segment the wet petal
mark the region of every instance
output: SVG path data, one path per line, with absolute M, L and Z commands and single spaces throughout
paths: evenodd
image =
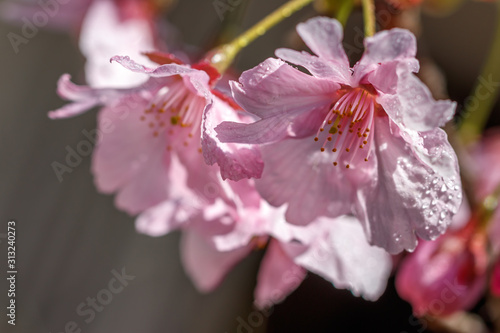
M 375 34 L 374 36 L 365 38 L 365 51 L 359 64 L 364 67 L 369 65 L 383 63 L 395 60 L 401 60 L 407 58 L 415 58 L 417 49 L 415 36 L 409 31 L 405 29 L 395 28 L 394 29 L 381 31 Z
M 343 37 L 343 30 L 341 24 L 336 20 L 325 17 L 315 17 L 303 23 L 299 23 L 297 26 L 297 32 L 309 48 L 317 55 L 321 58 L 326 60 L 340 67 L 349 68 L 349 62 L 344 50 L 342 43 Z
M 404 66 L 399 65 L 396 69 L 397 79 L 397 85 L 395 93 L 382 94 L 377 98 L 377 102 L 381 105 L 392 120 L 397 123 L 412 130 L 423 131 L 431 130 L 442 126 L 450 120 L 451 120 L 455 112 L 456 103 L 448 100 L 440 100 L 436 101 L 432 96 L 428 88 L 412 73 Z
M 376 172 L 370 185 L 358 189 L 358 216 L 364 224 L 370 243 L 384 248 L 391 253 L 398 253 L 405 249 L 411 251 L 417 246 L 417 236 L 426 239 L 433 239 L 445 232 L 454 214 L 458 211 L 462 198 L 456 155 L 447 141 L 444 131 L 437 129 L 425 133 L 411 132 L 403 132 L 386 118 L 377 117 L 375 135 Z

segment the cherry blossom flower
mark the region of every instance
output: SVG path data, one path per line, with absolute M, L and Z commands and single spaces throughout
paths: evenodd
M 230 103 L 213 94 L 210 84 L 217 75 L 204 63 L 191 66 L 172 63 L 150 69 L 138 64 L 125 57 L 114 57 L 114 61 L 133 71 L 145 73 L 151 77 L 146 83 L 130 89 L 96 89 L 74 86 L 65 75 L 59 82 L 59 94 L 74 102 L 49 114 L 54 118 L 61 118 L 75 115 L 97 105 L 105 105 L 99 114 L 98 123 L 101 136 L 94 152 L 92 167 L 98 189 L 105 193 L 117 193 L 115 205 L 131 214 L 137 215 L 136 227 L 139 232 L 154 236 L 162 235 L 179 228 L 183 230 L 181 254 L 186 271 L 200 291 L 206 292 L 217 287 L 229 269 L 255 249 L 272 237 L 259 277 L 259 284 L 256 289 L 256 304 L 265 307 L 280 301 L 299 285 L 308 270 L 320 274 L 340 288 L 347 288 L 368 299 L 376 299 L 384 291 L 390 269 L 391 257 L 381 249 L 369 246 L 362 234 L 362 227 L 348 217 L 339 218 L 333 223 L 320 219 L 306 227 L 294 226 L 285 223 L 283 208 L 273 208 L 261 199 L 253 184 L 253 180 L 241 179 L 237 182 L 223 179 L 243 175 L 247 178 L 260 176 L 259 152 L 250 146 L 239 144 L 221 144 L 212 128 L 224 119 L 245 120 L 236 114 Z M 156 52 L 149 57 L 160 62 L 180 62 L 174 58 Z M 218 166 L 205 164 L 205 159 Z
M 426 314 L 437 316 L 445 316 L 461 310 L 468 310 L 478 302 L 484 291 L 488 278 L 488 267 L 490 262 L 494 262 L 500 253 L 500 214 L 497 210 L 493 212 L 485 212 L 485 207 L 481 205 L 470 210 L 465 199 L 460 210 L 455 216 L 452 222 L 450 231 L 433 242 L 424 242 L 420 243 L 414 253 L 410 254 L 402 263 L 398 271 L 396 279 L 396 286 L 399 294 L 412 305 L 414 313 L 419 316 Z M 473 178 L 472 190 L 476 202 L 484 202 L 489 197 L 494 200 L 491 195 L 498 195 L 497 191 L 500 184 L 499 170 L 500 164 L 498 153 L 500 146 L 500 137 L 498 133 L 486 135 L 481 142 L 469 148 L 471 158 L 466 162 L 466 166 L 472 170 Z M 495 263 L 490 280 L 490 290 L 496 295 L 500 289 L 498 263 Z
M 461 189 L 456 156 L 448 142 L 445 132 L 439 128 L 452 118 L 455 108 L 455 102 L 434 100 L 429 91 L 413 74 L 419 67 L 415 58 L 416 46 L 415 38 L 408 30 L 398 29 L 383 31 L 365 39 L 365 52 L 361 60 L 351 69 L 342 45 L 342 28 L 336 20 L 318 17 L 298 25 L 297 31 L 307 45 L 316 55 L 287 49 L 278 49 L 275 54 L 285 61 L 304 67 L 311 75 L 301 72 L 281 60 L 270 58 L 254 68 L 243 73 L 238 82 L 232 82 L 233 97 L 241 107 L 258 119 L 250 124 L 225 121 L 216 127 L 219 141 L 260 145 L 265 166 L 261 179 L 256 182 L 259 192 L 271 204 L 277 206 L 288 203 L 286 218 L 290 223 L 304 225 L 321 216 L 333 217 L 353 212 L 362 223 L 370 243 L 384 248 L 391 253 L 415 249 L 418 237 L 433 240 L 445 231 L 461 202 Z
M 241 120 L 230 105 L 212 92 L 210 84 L 218 74 L 205 64 L 191 66 L 182 64 L 175 57 L 154 52 L 149 58 L 166 63 L 153 69 L 142 66 L 126 57 L 113 57 L 114 61 L 135 72 L 146 74 L 151 78 L 146 82 L 130 89 L 98 89 L 71 84 L 67 75 L 61 77 L 58 89 L 60 96 L 73 102 L 48 114 L 52 118 L 63 118 L 79 114 L 95 106 L 104 105 L 98 116 L 98 130 L 100 137 L 94 151 L 92 163 L 92 170 L 97 188 L 104 193 L 116 193 L 116 206 L 130 214 L 135 215 L 163 203 L 162 209 L 172 213 L 171 225 L 164 228 L 173 228 L 206 205 L 219 200 L 232 201 L 220 191 L 219 171 L 225 177 L 231 174 L 232 170 L 239 170 L 239 176 L 248 172 L 247 178 L 258 176 L 263 167 L 254 161 L 259 160 L 258 150 L 235 144 L 211 144 L 218 140 L 205 133 L 202 141 L 201 130 L 204 122 L 218 121 L 218 117 L 226 116 L 230 119 Z M 201 150 L 205 149 L 213 154 L 212 164 L 220 162 L 222 168 L 207 165 Z M 248 170 L 246 158 L 253 162 L 254 168 Z
M 472 218 L 465 228 L 450 232 L 432 242 L 426 241 L 422 242 L 412 254 L 402 262 L 397 275 L 396 284 L 399 295 L 404 299 L 411 303 L 414 313 L 418 316 L 429 314 L 435 316 L 445 316 L 460 310 L 469 309 L 477 303 L 483 292 L 486 283 L 488 260 L 486 249 L 486 236 L 484 232 L 475 232 L 477 221 Z

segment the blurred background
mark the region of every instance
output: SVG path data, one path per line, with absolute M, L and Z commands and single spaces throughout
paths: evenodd
M 173 233 L 163 237 L 153 238 L 136 233 L 133 218 L 117 210 L 113 204 L 113 197 L 97 193 L 90 171 L 91 156 L 87 156 L 59 181 L 51 165 L 55 161 L 64 163 L 68 146 L 74 149 L 84 137 L 82 131 L 96 129 L 96 111 L 78 117 L 59 121 L 48 120 L 47 112 L 65 104 L 56 94 L 56 83 L 61 74 L 69 72 L 77 83 L 83 83 L 84 59 L 78 49 L 76 36 L 63 31 L 41 30 L 15 53 L 6 36 L 10 32 L 20 33 L 21 26 L 0 22 L 0 230 L 0 309 L 7 307 L 6 258 L 6 239 L 7 221 L 15 219 L 17 226 L 17 318 L 15 327 L 8 325 L 3 311 L 0 318 L 0 332 L 68 332 L 68 323 L 75 322 L 80 331 L 90 333 L 223 332 L 424 332 L 429 323 L 417 321 L 411 314 L 410 305 L 398 298 L 390 279 L 386 293 L 375 304 L 352 296 L 349 291 L 338 290 L 321 278 L 310 273 L 302 285 L 281 304 L 275 306 L 271 314 L 258 312 L 252 305 L 256 274 L 262 253 L 256 252 L 238 264 L 216 291 L 206 295 L 197 292 L 184 272 L 179 260 L 179 233 Z M 433 58 L 446 77 L 449 96 L 462 104 L 472 88 L 491 43 L 497 18 L 491 3 L 467 1 L 445 17 L 423 14 L 419 42 L 421 56 Z M 221 20 L 211 0 L 183 0 L 173 5 L 166 15 L 167 20 L 176 28 L 183 42 L 200 48 L 212 46 L 214 36 L 228 17 Z M 280 24 L 248 47 L 234 63 L 239 72 L 254 66 L 273 54 L 276 47 L 297 46 L 293 32 L 296 24 L 316 14 L 311 5 Z M 77 312 L 78 306 L 108 287 L 109 281 L 122 270 L 133 277 L 88 324 Z M 282 4 L 284 0 L 242 0 L 246 15 L 238 23 L 243 30 Z M 355 27 L 362 27 L 361 15 L 357 10 L 350 19 L 346 31 L 346 43 L 355 43 Z M 489 123 L 500 125 L 498 104 Z M 475 310 L 480 313 L 484 310 L 480 303 Z

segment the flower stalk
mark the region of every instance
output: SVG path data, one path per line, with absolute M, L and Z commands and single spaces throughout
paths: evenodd
M 374 0 L 362 0 L 363 14 L 364 23 L 365 29 L 365 37 L 370 37 L 374 35 L 376 31 L 376 27 L 375 10 Z
M 351 0 L 341 0 L 340 3 L 338 10 L 336 14 L 336 19 L 345 27 L 346 24 L 354 6 L 354 2 Z
M 305 6 L 312 2 L 314 0 L 291 0 L 278 8 L 248 30 L 237 37 L 231 42 L 216 48 L 214 51 L 210 52 L 211 56 L 209 61 L 222 75 L 229 66 L 239 52 L 249 44 L 259 37 L 263 35 L 271 28 Z

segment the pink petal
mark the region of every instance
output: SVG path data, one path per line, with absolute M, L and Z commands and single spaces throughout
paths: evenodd
M 111 62 L 115 61 L 133 72 L 147 74 L 151 77 L 156 78 L 165 78 L 180 75 L 183 79 L 184 83 L 190 90 L 198 95 L 203 97 L 207 100 L 207 104 L 211 103 L 212 95 L 210 91 L 209 84 L 210 78 L 208 74 L 202 70 L 194 69 L 187 65 L 181 65 L 173 63 L 159 66 L 155 68 L 149 68 L 134 61 L 127 56 L 115 56 L 111 58 Z
M 187 186 L 187 179 L 188 177 L 186 168 L 182 165 L 176 155 L 172 155 L 170 165 L 168 172 L 168 199 L 144 211 L 136 218 L 135 225 L 137 231 L 154 237 L 164 235 L 184 225 L 195 216 L 199 216 L 201 210 L 208 207 L 203 202 L 203 198 L 201 198 Z
M 375 34 L 374 36 L 365 38 L 365 50 L 362 58 L 359 63 L 360 66 L 364 67 L 376 64 L 388 62 L 395 60 L 402 60 L 408 58 L 415 58 L 417 49 L 416 42 L 416 37 L 408 30 L 397 28 L 381 31 Z
M 56 110 L 50 111 L 48 113 L 48 117 L 51 119 L 57 119 L 68 118 L 76 116 L 81 114 L 87 111 L 100 104 L 98 98 L 93 98 L 80 102 L 76 102 L 65 105 Z
M 269 58 L 256 67 L 242 73 L 238 83 L 231 81 L 231 86 L 234 99 L 243 109 L 264 119 L 279 115 L 280 116 L 291 118 L 293 114 L 308 111 L 313 108 L 328 105 L 332 100 L 333 93 L 341 87 L 338 84 L 332 81 L 317 78 L 303 73 L 278 59 Z
M 215 130 L 217 133 L 217 139 L 223 143 L 258 144 L 275 142 L 285 138 L 287 135 L 288 129 L 291 125 L 290 121 L 284 117 L 274 116 L 248 124 L 225 121 L 216 126 Z
M 187 221 L 187 219 L 183 219 L 179 222 L 177 216 L 182 206 L 177 202 L 173 200 L 166 200 L 158 205 L 148 209 L 141 213 L 137 218 L 135 222 L 135 225 L 137 232 L 149 235 L 155 237 L 162 236 L 169 233 L 180 226 L 182 223 Z
M 471 218 L 471 209 L 469 204 L 467 200 L 464 198 L 459 208 L 458 212 L 454 215 L 449 228 L 449 231 L 462 229 L 470 220 Z
M 257 188 L 264 199 L 274 206 L 280 206 L 287 203 L 286 219 L 291 223 L 301 225 L 307 224 L 319 216 L 326 215 L 336 216 L 350 211 L 350 202 L 352 198 L 352 191 L 349 180 L 347 182 L 332 164 L 332 156 L 318 150 L 317 143 L 311 138 L 304 139 L 290 139 L 261 147 L 265 165 L 262 178 L 256 181 Z
M 60 97 L 73 102 L 53 111 L 50 111 L 48 115 L 52 119 L 66 118 L 75 116 L 85 112 L 97 105 L 108 104 L 127 94 L 140 90 L 145 87 L 157 84 L 156 82 L 148 82 L 141 86 L 131 89 L 96 89 L 86 86 L 78 86 L 71 82 L 71 76 L 68 74 L 64 74 L 59 78 L 57 91 Z
M 57 91 L 60 97 L 64 99 L 74 101 L 74 103 L 71 103 L 48 113 L 50 119 L 55 119 L 73 117 L 86 111 L 99 104 L 99 97 L 95 90 L 89 87 L 76 85 L 71 82 L 71 76 L 68 74 L 64 74 L 59 78 Z
M 416 132 L 402 132 L 386 118 L 376 117 L 375 136 L 376 173 L 371 185 L 358 189 L 358 216 L 364 224 L 370 243 L 384 248 L 389 252 L 394 254 L 406 249 L 412 251 L 417 244 L 417 236 L 426 239 L 434 239 L 445 232 L 453 217 L 462 202 L 460 180 L 456 155 L 447 141 L 445 132 L 439 129 L 420 134 Z
M 336 288 L 343 288 L 351 290 L 354 295 L 370 300 L 376 300 L 384 291 L 391 271 L 392 263 L 391 256 L 381 248 L 370 246 L 366 240 L 361 224 L 353 217 L 343 216 L 335 219 L 321 218 L 307 227 L 317 229 L 317 237 L 311 241 L 308 250 L 300 253 L 294 257 L 294 262 L 332 282 Z
M 191 149 L 194 147 L 189 147 L 178 151 L 178 156 L 180 161 L 187 172 L 187 186 L 203 201 L 207 203 L 213 203 L 217 198 L 221 198 L 224 200 L 229 200 L 228 195 L 231 191 L 227 184 L 222 179 L 220 175 L 220 169 L 216 166 L 211 166 L 206 164 L 203 155 L 196 149 Z
M 128 96 L 112 107 L 105 107 L 98 115 L 98 132 L 100 136 L 94 151 L 92 163 L 92 170 L 97 189 L 105 193 L 119 192 L 116 201 L 118 206 L 131 214 L 136 214 L 145 209 L 154 206 L 167 198 L 168 171 L 170 163 L 170 157 L 165 148 L 165 142 L 158 137 L 154 137 L 150 128 L 139 119 L 143 110 L 148 107 L 149 99 L 142 99 L 138 96 Z
M 308 47 L 317 55 L 321 58 L 335 65 L 339 68 L 349 68 L 349 61 L 342 45 L 343 35 L 343 30 L 341 24 L 336 20 L 325 17 L 315 17 L 297 25 L 297 32 Z
M 293 261 L 283 249 L 278 241 L 272 240 L 269 245 L 260 267 L 257 279 L 257 286 L 254 293 L 255 297 L 255 305 L 259 308 L 263 309 L 271 307 L 272 305 L 280 302 L 289 294 L 299 286 L 305 277 L 307 272 L 302 268 L 293 262 Z
M 320 116 L 331 102 L 335 92 L 340 86 L 334 82 L 313 77 L 297 70 L 279 60 L 269 58 L 258 66 L 243 73 L 240 78 L 240 83 L 230 82 L 234 98 L 246 111 L 255 114 L 261 119 L 251 124 L 244 124 L 232 122 L 222 122 L 216 129 L 218 139 L 222 142 L 249 143 L 255 144 L 275 142 L 289 136 L 301 137 L 312 135 L 319 127 L 322 120 Z
M 412 130 L 423 131 L 431 130 L 442 126 L 450 120 L 451 120 L 455 112 L 456 103 L 448 100 L 442 100 L 436 101 L 432 96 L 428 88 L 410 71 L 403 65 L 399 65 L 395 68 L 397 77 L 397 84 L 395 93 L 382 94 L 377 98 L 377 102 L 381 105 L 392 120 L 398 124 Z M 388 77 L 382 72 L 380 78 L 371 78 L 370 81 L 374 83 L 376 79 L 381 80 Z
M 149 68 L 132 60 L 131 60 L 129 56 L 115 56 L 111 58 L 111 62 L 116 62 L 120 64 L 124 67 L 134 72 L 147 74 L 152 77 L 165 77 L 177 75 L 198 75 L 201 82 L 205 77 L 207 85 L 209 79 L 208 75 L 204 72 L 196 69 L 192 69 L 189 65 L 168 64 L 159 66 L 155 68 Z
M 186 272 L 198 290 L 202 292 L 208 292 L 216 288 L 222 281 L 224 277 L 230 269 L 250 253 L 253 247 L 249 246 L 243 247 L 233 251 L 223 252 L 218 251 L 203 237 L 194 230 L 185 230 L 182 235 L 181 246 L 181 257 L 184 268 Z
M 236 181 L 245 178 L 258 178 L 262 175 L 263 164 L 259 148 L 255 146 L 238 144 L 222 143 L 217 137 L 215 126 L 223 120 L 240 120 L 234 109 L 218 98 L 214 97 L 213 104 L 205 110 L 203 117 L 202 130 L 202 149 L 205 160 L 207 164 L 212 165 L 216 163 L 219 165 L 222 178 L 224 179 L 228 178 Z
M 304 67 L 314 76 L 321 78 L 325 78 L 341 84 L 351 84 L 351 72 L 348 65 L 344 66 L 337 63 L 329 62 L 323 59 L 303 51 L 301 52 L 289 49 L 282 48 L 275 51 L 276 56 L 290 63 Z
M 478 260 L 485 262 L 486 258 L 475 257 L 473 253 L 465 248 L 464 240 L 451 237 L 447 234 L 432 242 L 421 242 L 415 252 L 406 257 L 400 266 L 396 278 L 396 287 L 400 296 L 412 305 L 414 313 L 419 316 L 426 314 L 437 316 L 445 316 L 461 310 L 468 310 L 478 301 L 482 294 L 486 283 L 486 273 L 484 269 L 478 270 Z
M 263 237 L 272 236 L 282 242 L 290 242 L 295 239 L 307 238 L 309 233 L 301 228 L 287 223 L 284 218 L 285 206 L 277 208 L 271 206 L 261 199 L 262 201 L 258 207 L 253 208 L 245 207 L 238 212 L 240 217 L 234 225 L 234 228 L 227 233 L 214 236 L 214 243 L 219 250 L 224 251 L 232 250 L 236 248 L 244 246 L 250 242 L 255 237 Z M 235 183 L 240 184 L 243 180 Z

